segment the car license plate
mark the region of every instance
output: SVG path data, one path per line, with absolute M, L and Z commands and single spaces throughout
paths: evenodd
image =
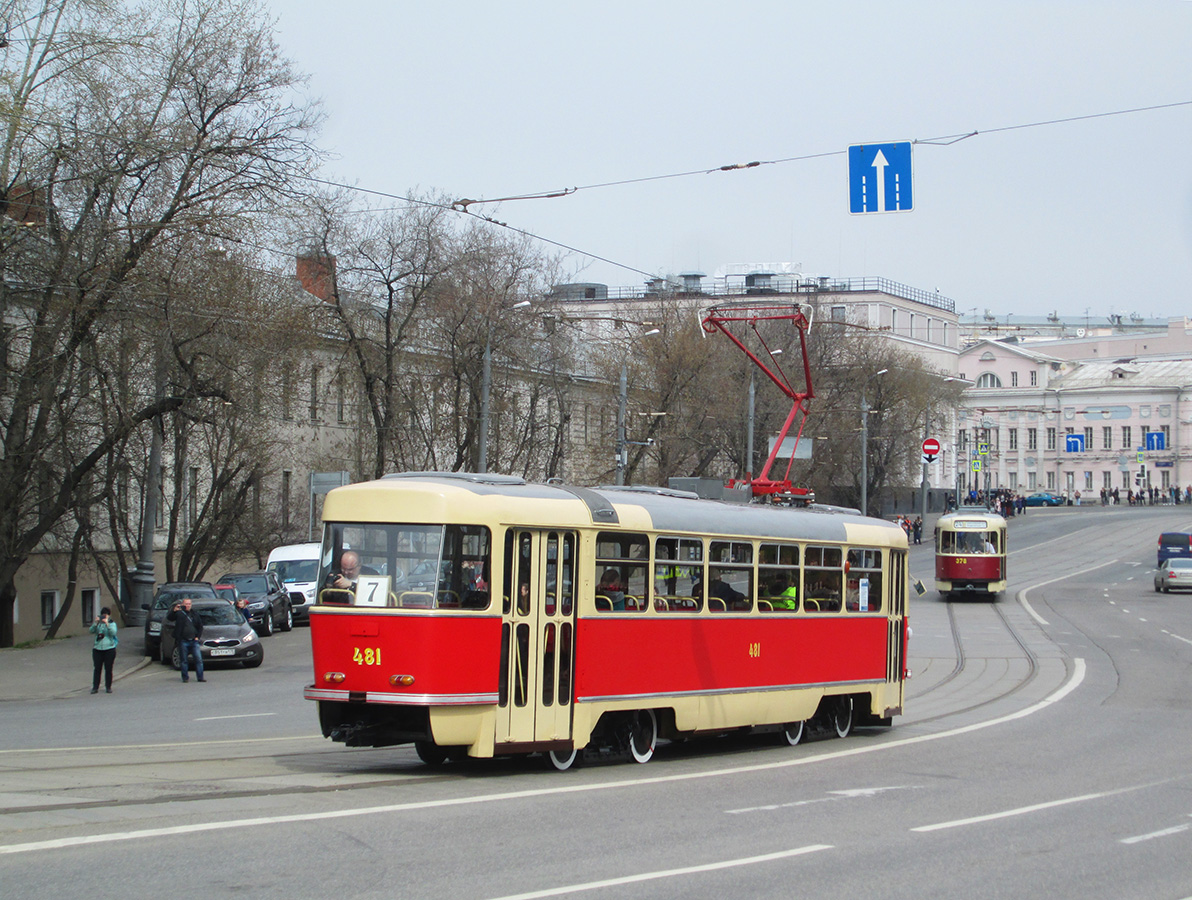
M 235 650 L 231 648 L 219 648 L 211 650 L 211 656 L 230 656 L 235 654 Z

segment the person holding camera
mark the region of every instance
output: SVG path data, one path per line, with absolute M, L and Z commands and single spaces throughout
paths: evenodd
M 174 636 L 180 659 L 181 681 L 189 682 L 188 667 L 188 658 L 192 652 L 195 658 L 195 669 L 198 682 L 205 682 L 203 662 L 200 641 L 203 628 L 203 624 L 198 611 L 192 609 L 192 598 L 185 598 L 180 602 L 175 604 L 165 618 L 174 624 Z
M 93 646 L 93 660 L 94 668 L 91 694 L 98 693 L 102 669 L 104 676 L 106 692 L 112 693 L 113 668 L 118 641 L 117 636 L 117 625 L 112 621 L 109 608 L 104 607 L 88 630 L 96 636 Z

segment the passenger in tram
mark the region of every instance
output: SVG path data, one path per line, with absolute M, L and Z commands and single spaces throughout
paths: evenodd
M 986 535 L 983 544 L 983 552 L 987 554 L 996 554 L 997 550 L 989 535 Z
M 723 580 L 721 572 L 713 567 L 709 573 L 708 596 L 718 598 L 724 601 L 726 608 L 731 608 L 735 605 L 745 600 L 745 595 L 735 589 Z
M 798 610 L 798 586 L 790 584 L 785 574 L 779 574 L 771 586 L 768 601 L 773 609 Z
M 625 611 L 625 595 L 620 580 L 620 576 L 617 570 L 611 568 L 604 571 L 596 591 L 596 595 L 607 597 L 611 603 L 612 611 Z

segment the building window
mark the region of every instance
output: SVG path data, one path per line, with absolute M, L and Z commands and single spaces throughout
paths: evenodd
M 1122 471 L 1122 482 L 1121 486 L 1122 490 L 1128 491 L 1132 489 L 1131 473 L 1128 471 Z
M 290 421 L 292 417 L 293 368 L 291 364 L 287 362 L 283 367 L 282 376 L 281 394 L 282 408 L 281 412 L 283 420 Z
M 1089 471 L 1084 471 L 1084 490 L 1090 493 L 1093 489 L 1093 472 Z
M 912 312 L 908 317 L 908 328 L 907 337 L 914 338 L 915 317 Z
M 1163 437 L 1163 443 L 1164 449 L 1171 449 L 1170 429 L 1170 425 L 1164 425 L 1159 427 Z
M 1093 426 L 1083 428 L 1084 436 L 1084 448 L 1086 452 L 1091 452 L 1093 449 Z M 1091 484 L 1089 486 L 1091 489 Z
M 1102 426 L 1102 450 L 1112 450 L 1112 426 Z
M 1132 435 L 1132 430 L 1131 426 L 1122 426 L 1122 449 L 1129 450 L 1133 448 Z
M 967 429 L 963 429 L 958 432 L 957 444 L 958 444 L 958 452 L 967 452 L 968 448 L 968 434 Z
M 1033 370 L 1029 372 L 1030 376 L 1029 382 L 1031 387 L 1037 386 L 1037 370 Z
M 1103 489 L 1106 491 L 1112 491 L 1112 471 L 1103 471 Z
M 311 368 L 309 409 L 310 421 L 314 423 L 319 421 L 319 403 L 318 396 L 319 380 L 321 368 L 316 365 Z
M 80 593 L 82 625 L 86 626 L 90 626 L 98 615 L 99 603 L 98 604 L 99 592 L 97 589 L 83 589 Z
M 1027 449 L 1033 451 L 1038 450 L 1037 435 L 1037 428 L 1027 428 Z
M 286 469 L 282 474 L 281 501 L 281 508 L 282 528 L 283 532 L 288 531 L 290 524 L 290 501 L 292 477 L 292 472 Z
M 1027 472 L 1027 490 L 1033 492 L 1037 489 L 1037 472 Z
M 897 310 L 892 308 L 890 314 L 890 330 L 892 334 L 897 334 Z
M 1016 472 L 1008 472 L 1009 483 L 1008 487 L 1012 490 L 1017 490 L 1018 486 L 1018 476 Z
M 1016 371 L 1011 372 L 1011 387 L 1017 387 L 1019 382 L 1017 370 Z
M 929 342 L 931 341 L 932 337 L 932 319 L 927 318 L 925 322 L 925 332 L 924 339 Z
M 993 373 L 983 373 L 978 379 L 975 386 L 978 388 L 1001 388 L 1002 384 L 999 377 Z
M 57 608 L 57 603 L 58 591 L 42 591 L 40 595 L 41 605 L 41 623 L 43 627 L 50 627 L 53 623 Z
M 1046 474 L 1046 489 L 1049 491 L 1055 491 L 1055 472 L 1049 470 Z
M 1057 429 L 1054 427 L 1046 427 L 1046 444 L 1045 449 L 1051 451 L 1055 451 L 1056 447 Z
M 188 484 L 187 488 L 188 492 L 187 502 L 188 518 L 188 527 L 193 530 L 198 522 L 198 467 L 190 467 L 188 475 Z
M 346 399 L 345 376 L 342 370 L 336 373 L 335 385 L 336 389 L 336 414 L 338 423 L 343 425 L 346 421 Z
M 1010 451 L 1014 451 L 1018 449 L 1018 429 L 1014 428 L 1008 429 L 1008 448 Z

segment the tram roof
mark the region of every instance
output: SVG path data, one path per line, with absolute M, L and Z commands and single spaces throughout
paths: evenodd
M 390 475 L 382 479 L 337 488 L 327 495 L 323 515 L 327 521 L 388 522 L 478 522 L 495 520 L 506 524 L 566 528 L 593 526 L 682 534 L 694 533 L 766 538 L 852 542 L 891 546 L 905 545 L 905 532 L 893 523 L 848 512 L 755 505 L 704 499 L 689 493 L 661 488 L 584 487 L 529 482 L 515 476 L 462 473 L 415 472 Z

